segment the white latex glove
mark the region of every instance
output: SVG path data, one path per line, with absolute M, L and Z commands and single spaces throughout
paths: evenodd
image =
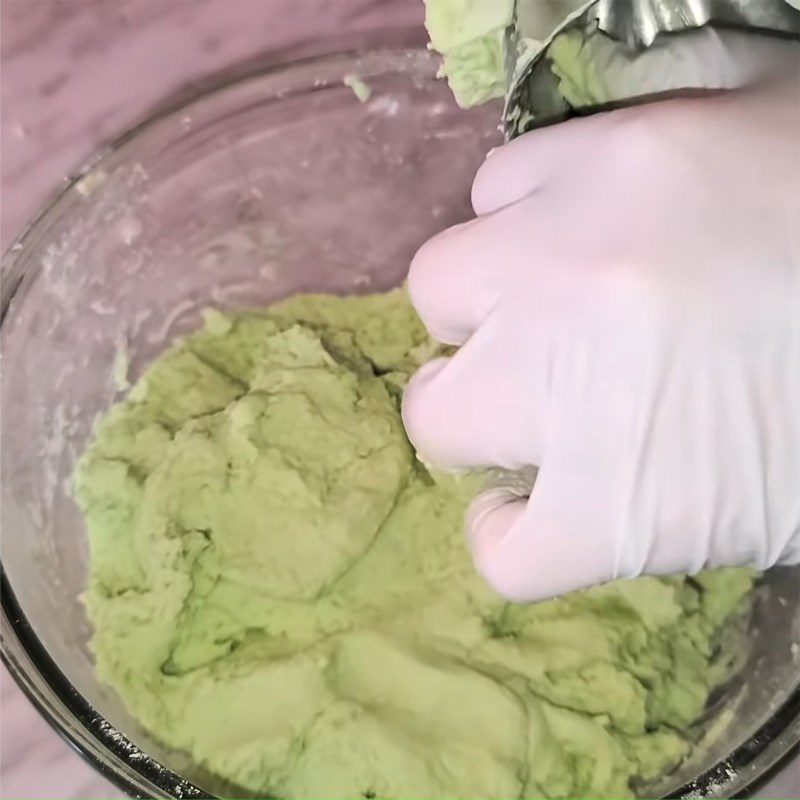
M 462 346 L 453 357 L 429 363 L 415 376 L 405 396 L 403 413 L 409 436 L 423 458 L 446 468 L 540 466 L 530 499 L 499 488 L 479 496 L 468 513 L 468 536 L 477 568 L 498 591 L 516 601 L 538 600 L 619 577 L 694 571 L 722 565 L 768 566 L 800 561 L 800 115 L 797 78 L 778 86 L 663 102 L 571 121 L 523 136 L 491 154 L 475 179 L 472 202 L 479 218 L 435 236 L 415 256 L 408 279 L 411 298 L 434 338 Z

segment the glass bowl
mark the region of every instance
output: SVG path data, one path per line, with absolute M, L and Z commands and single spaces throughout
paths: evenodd
M 73 180 L 6 255 L 2 265 L 2 646 L 8 668 L 45 717 L 105 775 L 132 796 L 202 797 L 225 793 L 225 788 L 187 759 L 155 742 L 126 712 L 112 690 L 96 681 L 88 644 L 90 629 L 80 598 L 86 579 L 87 550 L 82 520 L 70 496 L 70 475 L 97 416 L 168 342 L 199 324 L 200 310 L 210 304 L 226 310 L 260 306 L 292 293 L 307 290 L 349 293 L 388 289 L 401 283 L 414 250 L 434 232 L 470 217 L 470 179 L 488 150 L 499 142 L 499 104 L 464 112 L 457 108 L 445 84 L 436 79 L 437 60 L 421 48 L 328 56 L 235 78 L 165 110 L 122 137 Z M 798 572 L 776 569 L 763 580 L 753 612 L 750 660 L 744 673 L 710 704 L 707 721 L 725 732 L 657 786 L 640 787 L 647 796 L 730 796 L 745 789 L 783 758 L 798 740 Z M 357 74 L 372 88 L 371 98 L 361 104 L 342 79 Z

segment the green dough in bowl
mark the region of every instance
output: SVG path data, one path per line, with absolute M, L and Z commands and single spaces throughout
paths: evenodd
M 300 296 L 263 311 L 229 317 L 208 311 L 204 328 L 169 348 L 100 423 L 75 475 L 76 497 L 87 519 L 91 559 L 86 605 L 95 629 L 93 644 L 99 676 L 116 689 L 133 715 L 161 741 L 180 750 L 245 794 L 303 798 L 413 798 L 628 797 L 634 780 L 653 778 L 680 762 L 692 745 L 689 727 L 702 713 L 710 692 L 731 675 L 744 652 L 736 623 L 746 611 L 754 576 L 745 570 L 723 570 L 697 576 L 620 582 L 533 606 L 510 606 L 488 589 L 474 571 L 462 536 L 462 515 L 481 478 L 432 474 L 419 463 L 404 434 L 399 412 L 400 393 L 411 372 L 437 352 L 401 291 L 363 297 Z

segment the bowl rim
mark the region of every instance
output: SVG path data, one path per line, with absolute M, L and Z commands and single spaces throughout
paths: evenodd
M 47 701 L 7 646 L 5 630 L 0 638 L 0 659 L 21 690 L 47 724 L 80 756 L 102 776 L 131 798 L 165 797 L 214 798 L 167 768 L 141 750 L 102 717 L 80 693 L 57 665 L 34 631 L 21 609 L 4 570 L 0 574 L 0 599 L 3 627 L 8 626 L 39 676 L 47 685 L 64 709 L 83 725 L 87 734 L 92 736 L 114 757 L 131 768 L 151 786 L 145 787 L 128 778 L 122 770 L 115 769 L 91 748 L 87 738 L 76 733 L 53 714 Z M 143 793 L 144 788 L 153 789 L 164 794 Z M 137 756 L 135 765 L 128 763 L 132 753 Z
M 53 730 L 94 769 L 130 797 L 215 798 L 148 755 L 102 717 L 79 692 L 54 661 L 22 611 L 0 559 L 0 607 L 3 613 L 0 634 L 0 659 L 25 696 Z M 158 103 L 135 123 L 90 155 L 49 197 L 7 249 L 0 262 L 0 327 L 4 322 L 24 275 L 12 276 L 18 258 L 52 212 L 78 183 L 118 150 L 144 132 L 180 110 L 243 83 L 315 64 L 408 55 L 420 56 L 426 49 L 405 43 L 398 46 L 356 46 L 346 49 L 328 49 L 308 55 L 234 64 Z M 800 751 L 800 684 L 765 723 L 740 746 L 692 780 L 664 797 L 669 798 L 739 797 L 751 795 Z M 9 645 L 18 647 L 61 705 L 84 726 L 78 733 L 57 716 Z M 92 746 L 91 736 L 99 746 L 148 785 L 143 785 L 103 760 L 98 749 Z M 753 777 L 741 781 L 743 769 L 749 770 Z

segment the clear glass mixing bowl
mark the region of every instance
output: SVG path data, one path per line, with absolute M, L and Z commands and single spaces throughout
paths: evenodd
M 202 307 L 238 308 L 260 306 L 299 290 L 347 293 L 386 289 L 402 283 L 412 252 L 432 233 L 470 216 L 469 181 L 488 149 L 499 142 L 497 105 L 461 112 L 436 74 L 436 60 L 422 49 L 339 55 L 301 62 L 230 81 L 161 113 L 121 138 L 65 189 L 7 255 L 2 264 L 2 654 L 16 679 L 49 721 L 103 772 L 131 795 L 158 797 L 209 796 L 226 790 L 181 754 L 168 751 L 137 726 L 110 689 L 96 681 L 87 644 L 91 631 L 79 598 L 85 584 L 87 552 L 82 520 L 70 497 L 70 475 L 96 418 L 117 396 L 126 376 L 132 379 L 171 339 L 197 325 Z M 745 789 L 787 753 L 799 737 L 797 685 L 798 573 L 779 569 L 766 577 L 753 614 L 751 656 L 745 673 L 712 703 L 707 718 L 725 733 L 658 786 L 641 787 L 646 795 L 730 796 Z M 341 80 L 355 72 L 372 88 L 372 97 L 362 105 Z

